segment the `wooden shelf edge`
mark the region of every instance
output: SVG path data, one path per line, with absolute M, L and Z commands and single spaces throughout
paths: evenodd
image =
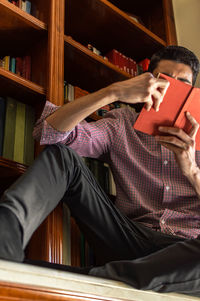
M 76 292 L 72 290 L 62 289 L 47 288 L 42 286 L 37 286 L 33 285 L 16 283 L 12 282 L 8 282 L 0 281 L 0 289 L 1 293 L 0 294 L 1 300 L 16 300 L 16 298 L 22 300 L 43 300 L 50 301 L 54 300 L 56 301 L 61 300 L 70 301 L 75 300 L 84 301 L 88 300 L 95 301 L 112 301 L 121 300 L 116 298 L 108 297 L 104 297 L 96 295 L 94 295 L 90 293 L 86 294 L 87 293 Z
M 43 30 L 43 31 L 47 30 L 47 24 L 46 24 L 42 21 L 36 18 L 30 14 L 29 14 L 21 9 L 15 5 L 11 3 L 6 0 L 0 0 L 0 5 L 4 6 L 4 8 L 6 8 L 14 14 L 12 15 L 15 15 L 26 22 L 26 23 L 28 22 L 30 26 L 38 30 Z
M 13 170 L 14 174 L 12 175 L 20 175 L 24 173 L 27 169 L 27 166 L 23 164 L 7 159 L 3 157 L 0 157 L 0 168 L 10 168 L 8 169 Z
M 103 59 L 102 57 L 94 53 L 78 42 L 74 40 L 71 36 L 66 36 L 65 34 L 64 39 L 64 41 L 80 51 L 86 55 L 94 60 L 95 60 L 101 63 L 107 67 L 124 76 L 124 78 L 128 78 L 127 79 L 132 77 L 131 75 L 115 66 L 115 65 L 108 61 Z
M 138 23 L 128 16 L 128 15 L 113 4 L 106 0 L 98 0 L 102 3 L 111 9 L 117 14 L 125 20 L 130 24 L 131 24 L 140 31 L 142 31 L 146 34 L 153 40 L 154 40 L 164 46 L 166 46 L 166 41 L 165 41 L 152 32 L 144 26 L 143 25 Z
M 27 89 L 31 90 L 31 91 L 41 95 L 46 95 L 46 91 L 45 91 L 44 87 L 38 85 L 16 74 L 4 69 L 5 68 L 0 67 L 0 76 L 4 77 L 4 78 L 14 82 L 16 84 L 20 86 L 22 86 Z

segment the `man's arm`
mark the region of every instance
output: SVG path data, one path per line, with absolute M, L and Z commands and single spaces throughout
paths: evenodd
M 70 131 L 81 121 L 87 117 L 92 113 L 102 107 L 116 101 L 120 101 L 131 104 L 138 103 L 146 103 L 146 107 L 149 111 L 152 105 L 157 111 L 169 84 L 166 80 L 154 78 L 151 73 L 145 73 L 138 76 L 130 79 L 112 84 L 111 85 L 96 92 L 89 94 L 78 99 L 74 101 L 64 105 L 51 115 L 46 118 L 46 120 L 51 126 L 57 130 L 61 131 Z
M 187 134 L 181 129 L 173 127 L 159 127 L 159 131 L 168 134 L 168 136 L 157 136 L 155 137 L 158 142 L 173 152 L 175 156 L 176 161 L 182 172 L 187 178 L 194 188 L 199 198 L 200 198 L 200 170 L 196 163 L 195 156 L 195 140 L 197 132 L 199 128 L 199 125 L 193 116 L 187 111 L 186 115 L 192 126 L 192 128 L 189 134 Z

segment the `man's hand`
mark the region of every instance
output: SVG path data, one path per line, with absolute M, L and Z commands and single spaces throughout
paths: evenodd
M 198 173 L 199 175 L 199 169 L 196 163 L 195 156 L 195 140 L 197 132 L 199 128 L 199 125 L 193 116 L 188 112 L 186 114 L 187 119 L 191 122 L 192 128 L 188 134 L 181 129 L 173 127 L 159 127 L 159 131 L 169 135 L 165 136 L 157 136 L 155 137 L 158 142 L 174 153 L 176 161 L 182 172 L 192 183 L 193 181 L 193 177 Z
M 170 83 L 164 79 L 156 78 L 150 73 L 148 72 L 128 80 L 117 82 L 112 85 L 113 89 L 118 96 L 118 99 L 123 102 L 132 104 L 141 103 L 146 103 L 146 108 L 149 112 L 152 106 L 158 112 L 159 108 L 167 89 Z

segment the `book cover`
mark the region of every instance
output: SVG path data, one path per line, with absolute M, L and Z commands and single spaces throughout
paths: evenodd
M 15 130 L 14 147 L 13 160 L 20 163 L 24 163 L 24 143 L 25 125 L 25 104 L 18 101 L 17 102 L 16 115 Z
M 5 122 L 6 106 L 6 102 L 4 98 L 2 97 L 0 97 L 0 156 L 2 156 L 3 150 L 3 146 L 4 132 Z
M 170 84 L 165 95 L 161 104 L 158 113 L 152 107 L 149 112 L 144 108 L 143 108 L 134 125 L 135 129 L 148 134 L 153 135 L 161 134 L 158 130 L 158 126 L 173 126 L 181 128 L 188 133 L 191 127 L 190 123 L 186 117 L 186 112 L 189 111 L 199 124 L 200 122 L 200 116 L 199 112 L 200 108 L 200 89 L 180 81 L 167 76 L 161 73 L 160 77 L 169 80 Z M 200 151 L 200 132 L 199 129 L 196 138 L 196 149 Z
M 13 160 L 14 150 L 15 129 L 16 112 L 17 104 L 16 100 L 10 97 L 7 97 L 6 100 L 6 107 L 5 126 L 4 136 L 3 149 L 3 157 L 7 158 L 8 159 Z

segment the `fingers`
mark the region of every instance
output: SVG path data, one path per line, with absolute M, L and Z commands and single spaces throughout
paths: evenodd
M 146 108 L 148 112 L 152 107 L 154 107 L 155 111 L 158 111 L 161 103 L 162 103 L 163 99 L 164 96 L 170 83 L 164 79 L 154 78 L 151 81 L 151 85 L 150 92 L 147 99 L 146 100 Z
M 186 112 L 186 116 L 190 123 L 191 123 L 192 127 L 191 132 L 190 130 L 189 135 L 191 138 L 195 138 L 197 133 L 199 129 L 199 125 L 195 118 L 188 112 Z

